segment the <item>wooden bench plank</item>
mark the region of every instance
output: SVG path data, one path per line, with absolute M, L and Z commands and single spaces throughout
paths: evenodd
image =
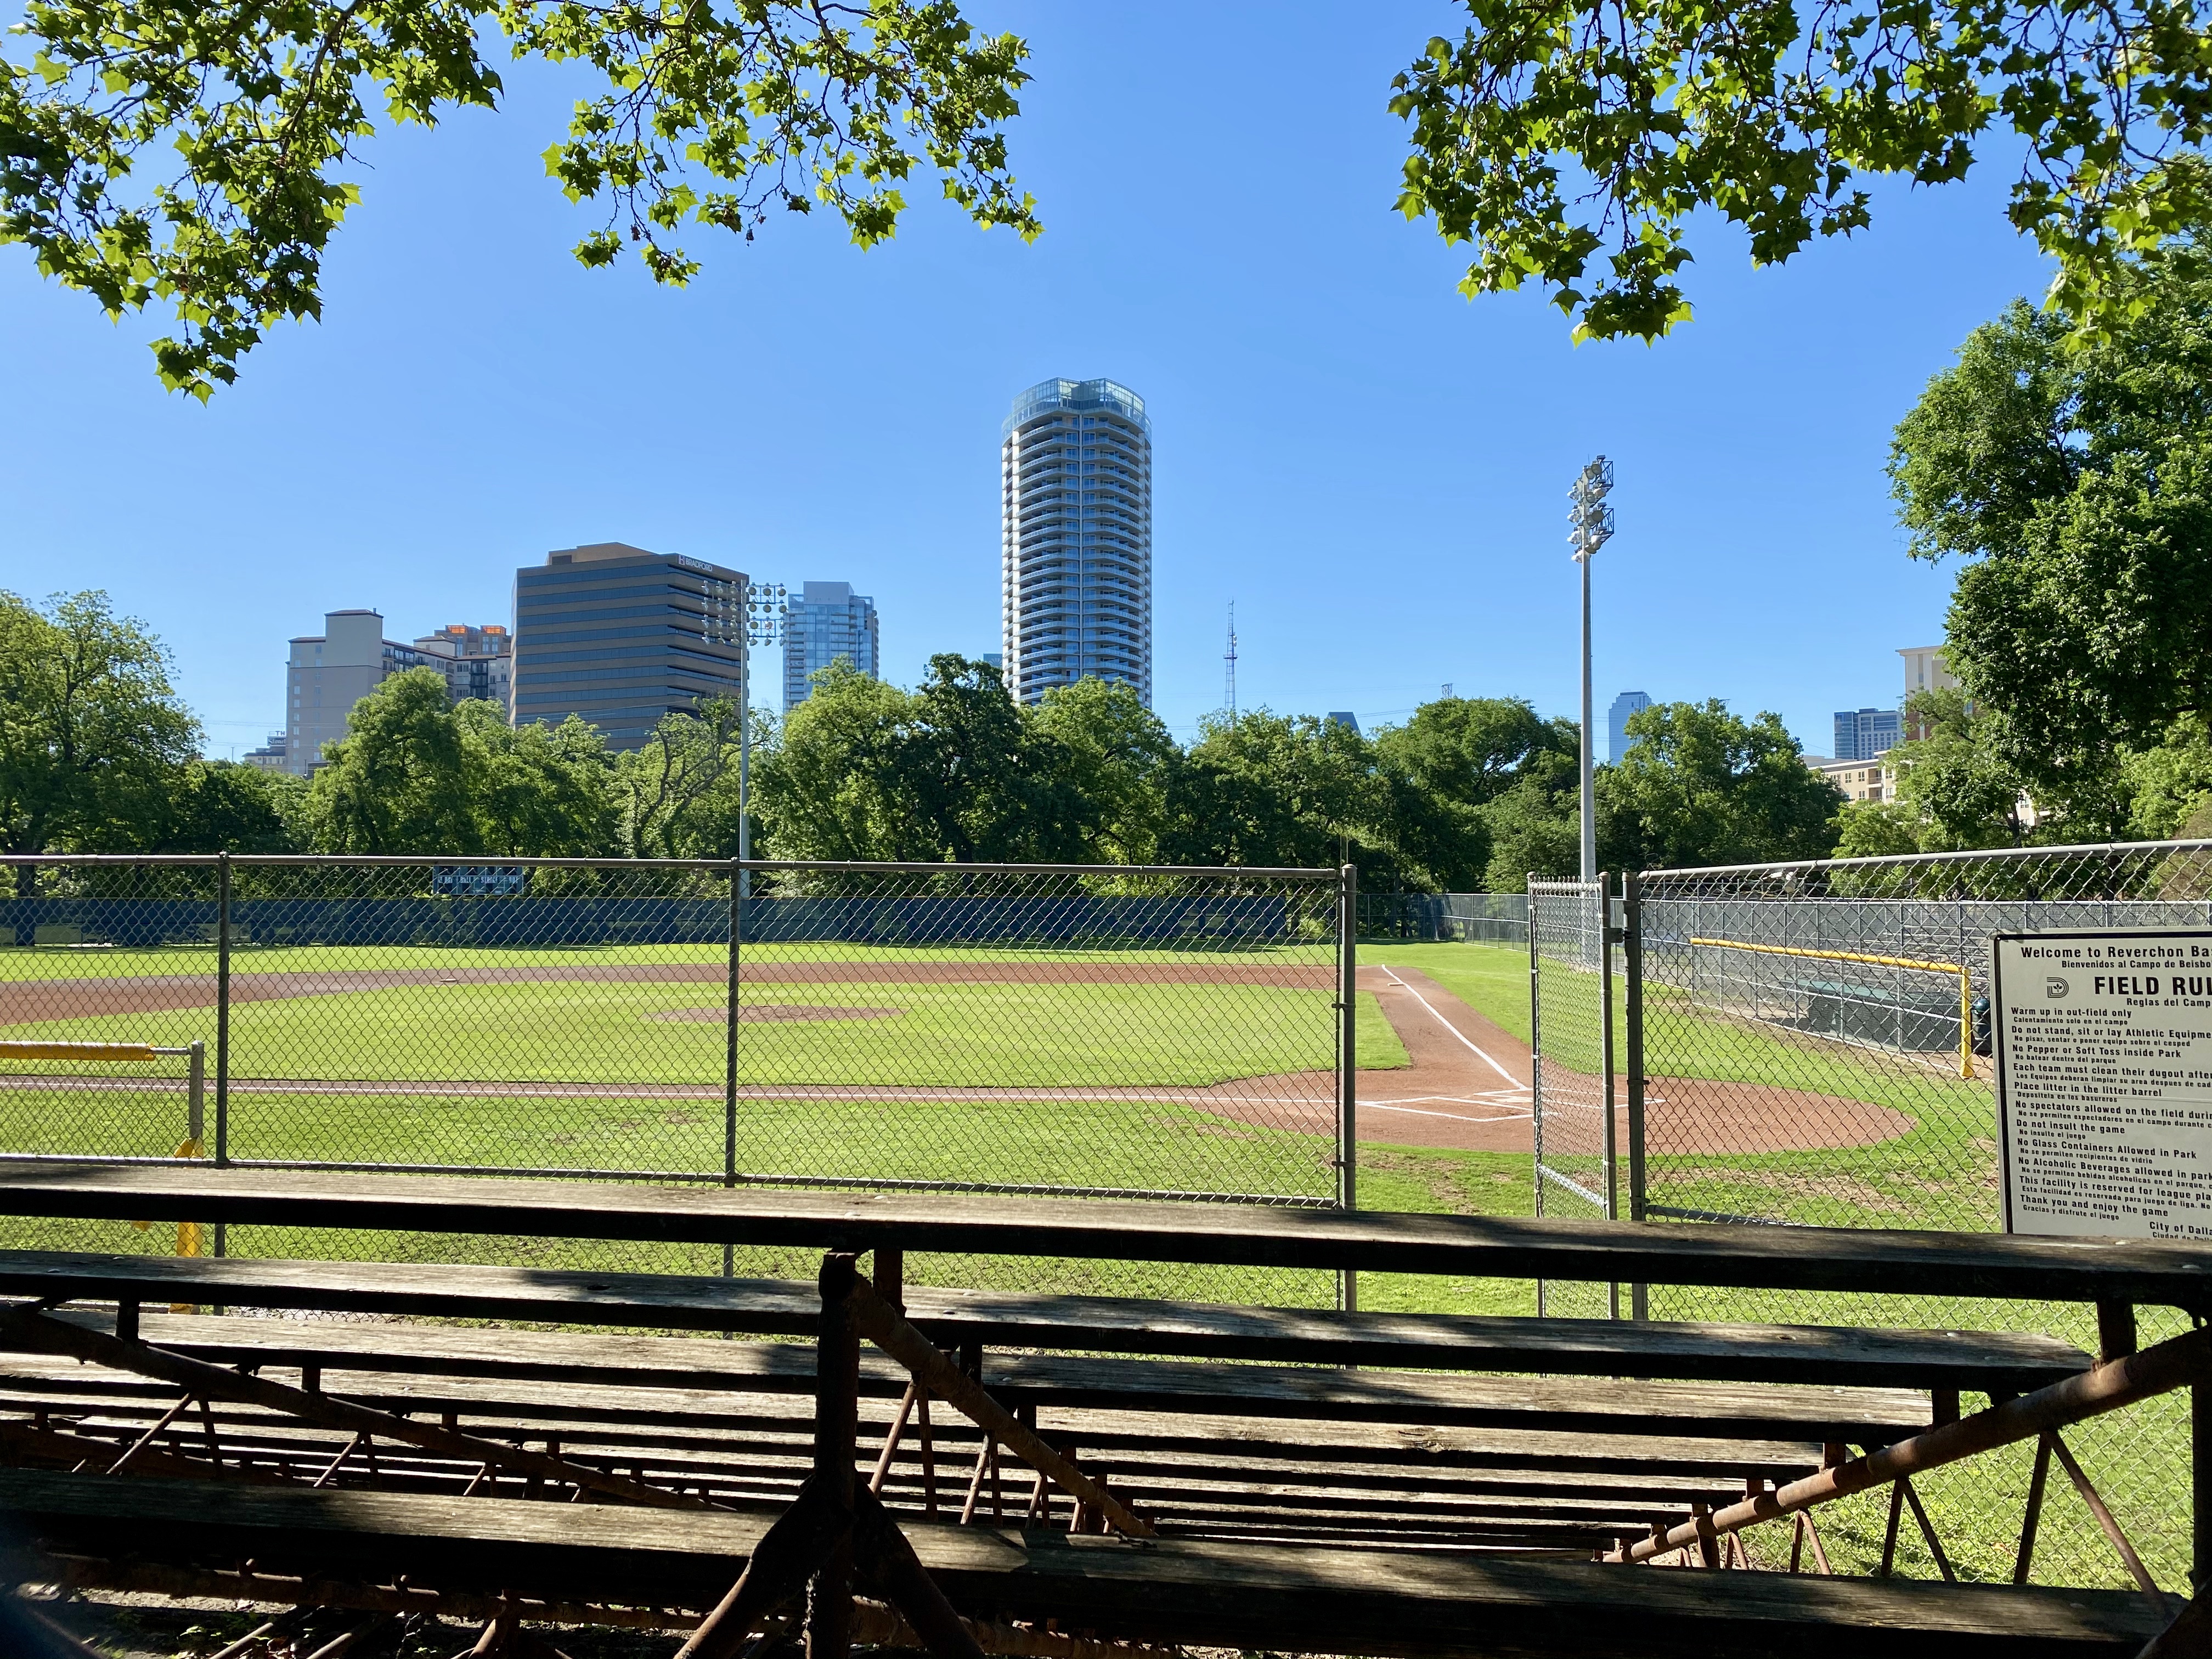
M 1504 1377 L 1023 1354 L 987 1356 L 986 1382 L 1003 1400 L 1050 1409 L 1153 1412 L 1222 1419 L 1266 1419 L 1293 1434 L 1300 1419 L 1322 1419 L 1333 1426 L 1401 1425 L 1443 1434 L 1551 1431 L 1582 1437 L 1613 1435 L 1629 1446 L 1662 1435 L 1696 1440 L 1713 1451 L 1714 1438 L 1884 1443 L 1927 1425 L 1927 1402 L 1906 1391 L 1830 1386 L 1647 1382 L 1627 1386 L 1601 1380 Z M 305 1365 L 654 1389 L 698 1389 L 812 1396 L 815 1354 L 803 1345 L 560 1332 L 462 1329 L 411 1324 L 142 1315 L 144 1338 L 208 1363 Z M 902 1369 L 872 1352 L 862 1356 L 862 1398 L 895 1400 L 907 1383 Z M 110 1330 L 113 1320 L 95 1311 L 64 1310 L 59 1316 Z
M 1124 1638 L 1305 1652 L 1581 1659 L 1591 1655 L 1839 1659 L 1879 1646 L 1887 1659 L 2084 1659 L 2134 1654 L 2166 1621 L 2142 1595 L 2129 1593 L 1642 1570 L 1590 1563 L 1334 1547 L 1088 1537 L 906 1522 L 919 1558 L 957 1607 L 975 1616 L 1045 1620 Z M 359 1579 L 400 1575 L 427 1587 L 697 1609 L 714 1602 L 764 1531 L 769 1516 L 665 1511 L 80 1476 L 23 1470 L 0 1472 L 0 1506 L 52 1547 L 103 1558 L 128 1553 L 150 1563 L 227 1566 L 252 1558 L 262 1571 Z
M 908 1317 L 939 1342 L 1303 1364 L 1706 1381 L 1837 1383 L 2024 1392 L 2088 1368 L 2088 1356 L 2055 1339 L 2031 1334 L 1531 1319 L 1480 1316 L 1364 1314 L 915 1288 L 907 1293 Z M 780 1281 L 441 1265 L 122 1256 L 0 1252 L 0 1291 L 37 1297 L 187 1302 L 439 1316 L 811 1334 L 819 1322 L 819 1295 L 813 1286 Z
M 990 1254 L 1562 1279 L 2167 1304 L 2212 1311 L 2212 1249 L 2193 1243 L 1889 1231 L 1623 1223 L 926 1194 L 872 1194 L 221 1168 L 43 1164 L 0 1165 L 0 1214 L 211 1222 L 649 1241 Z

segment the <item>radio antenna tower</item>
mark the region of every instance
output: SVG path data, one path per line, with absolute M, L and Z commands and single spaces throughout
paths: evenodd
M 1232 725 L 1237 716 L 1237 697 L 1236 678 L 1237 654 L 1237 638 L 1234 620 L 1234 600 L 1228 605 L 1228 627 L 1224 658 L 1224 698 L 1225 707 Z

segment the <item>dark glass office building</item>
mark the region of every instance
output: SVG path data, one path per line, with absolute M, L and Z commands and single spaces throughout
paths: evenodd
M 744 574 L 688 556 L 657 554 L 617 542 L 550 552 L 543 566 L 525 568 L 516 573 L 513 714 L 516 725 L 541 720 L 556 723 L 573 713 L 600 727 L 614 750 L 641 748 L 659 720 L 670 712 L 690 712 L 706 698 L 744 699 Z

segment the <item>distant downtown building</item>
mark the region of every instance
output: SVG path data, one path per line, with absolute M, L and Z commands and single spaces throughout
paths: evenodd
M 514 617 L 514 719 L 516 724 L 561 720 L 572 713 L 599 727 L 613 750 L 637 750 L 665 714 L 693 711 L 700 701 L 717 697 L 744 701 L 745 574 L 703 561 L 612 543 L 551 551 L 543 564 L 517 570 Z
M 878 624 L 872 599 L 854 594 L 848 582 L 805 581 L 799 597 L 787 605 L 784 623 L 784 706 L 787 711 L 806 700 L 811 692 L 811 676 L 842 658 L 869 678 L 880 678 Z
M 450 624 L 415 640 L 414 647 L 446 676 L 452 701 L 479 700 L 494 702 L 511 717 L 513 639 L 507 626 Z
M 1634 690 L 1620 693 L 1610 705 L 1608 712 L 1608 734 L 1607 761 L 1617 765 L 1622 759 L 1632 740 L 1626 730 L 1627 720 L 1634 714 L 1651 705 L 1652 700 L 1644 691 Z
M 1833 716 L 1834 759 L 1839 762 L 1871 761 L 1893 747 L 1901 739 L 1901 717 L 1898 710 L 1869 708 L 1851 711 L 1837 711 Z
M 348 716 L 355 705 L 391 676 L 417 667 L 434 667 L 446 679 L 450 700 L 486 699 L 507 710 L 511 641 L 506 626 L 453 624 L 408 644 L 383 638 L 383 616 L 370 608 L 326 612 L 324 635 L 295 637 L 289 644 L 286 729 L 245 757 L 252 765 L 305 775 L 322 763 L 322 745 L 345 736 Z
M 1148 708 L 1152 692 L 1152 444 L 1150 419 L 1138 394 L 1109 380 L 1045 380 L 1020 395 L 1002 429 L 1002 605 L 1004 678 L 1018 700 L 1034 703 L 1049 689 L 1091 675 L 1130 684 Z
M 355 705 L 389 677 L 417 666 L 431 665 L 428 654 L 412 646 L 383 638 L 383 616 L 373 609 L 349 609 L 325 613 L 325 634 L 290 640 L 287 676 L 287 725 L 283 745 L 282 770 L 303 776 L 321 763 L 323 744 L 345 737 L 348 715 Z

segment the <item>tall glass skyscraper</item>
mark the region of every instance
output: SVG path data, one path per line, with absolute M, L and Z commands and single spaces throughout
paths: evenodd
M 1047 380 L 1020 394 L 1003 429 L 1002 460 L 1004 677 L 1018 700 L 1035 702 L 1048 689 L 1088 675 L 1128 683 L 1148 708 L 1152 692 L 1152 426 L 1139 396 L 1109 380 Z
M 811 696 L 812 675 L 842 658 L 869 678 L 879 678 L 879 635 L 878 618 L 872 598 L 854 594 L 849 582 L 805 581 L 799 598 L 788 605 L 784 621 L 784 705 L 787 712 Z

